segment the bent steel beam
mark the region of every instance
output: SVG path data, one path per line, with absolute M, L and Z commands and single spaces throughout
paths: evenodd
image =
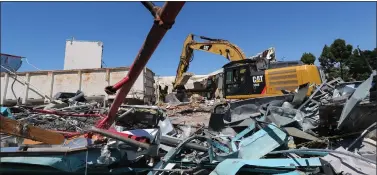
M 112 123 L 114 122 L 115 116 L 119 107 L 123 102 L 129 91 L 136 80 L 147 63 L 151 56 L 166 33 L 170 29 L 174 23 L 176 17 L 182 8 L 185 2 L 166 2 L 162 8 L 155 7 L 156 13 L 153 25 L 144 43 L 136 57 L 126 77 L 125 77 L 113 86 L 106 87 L 105 91 L 108 93 L 115 93 L 119 89 L 117 94 L 112 105 L 111 106 L 107 117 L 98 124 L 97 127 L 102 128 L 109 128 Z

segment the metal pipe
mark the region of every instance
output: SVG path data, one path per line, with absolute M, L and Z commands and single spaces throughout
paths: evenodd
M 118 116 L 117 120 L 120 120 L 132 112 L 134 112 L 134 108 L 132 108 L 128 110 L 119 116 Z
M 155 23 L 149 33 L 139 53 L 135 59 L 135 60 L 129 72 L 129 75 L 133 67 L 135 67 L 137 62 L 136 62 L 139 58 L 139 62 L 142 60 L 147 59 L 146 62 L 149 60 L 150 56 L 146 58 L 147 54 L 148 54 L 152 55 L 154 51 L 163 37 L 167 31 L 173 25 L 175 18 L 178 14 L 180 10 L 183 6 L 185 2 L 166 2 L 162 10 L 156 11 L 162 13 L 157 13 L 155 19 Z M 105 88 L 105 92 L 109 94 L 115 94 L 117 90 L 118 90 L 127 82 L 130 77 L 131 76 L 127 76 L 112 86 L 109 86 Z M 146 47 L 146 43 L 148 43 L 148 47 Z M 155 7 L 153 8 L 157 9 L 159 8 Z M 141 54 L 145 53 L 143 56 Z M 145 59 L 144 57 L 145 54 Z
M 353 148 L 354 145 L 362 138 L 363 138 L 374 129 L 377 127 L 377 123 L 376 122 L 374 123 L 366 129 L 364 130 L 362 134 L 349 145 L 348 148 L 346 148 L 347 151 L 352 148 Z
M 161 136 L 160 140 L 162 144 L 165 144 L 171 146 L 178 146 L 181 141 L 182 143 L 182 140 L 180 139 L 168 136 Z M 193 143 L 188 143 L 183 146 L 186 148 L 192 149 L 203 152 L 207 152 L 208 150 L 209 149 L 201 145 Z
M 71 102 L 79 100 L 79 99 L 84 97 L 84 93 L 80 91 L 78 91 L 80 92 L 73 97 L 69 99 L 67 99 Z
M 98 133 L 107 137 L 108 137 L 119 140 L 132 145 L 143 148 L 148 149 L 149 149 L 150 145 L 150 144 L 139 142 L 135 140 L 127 138 L 115 133 L 110 132 L 106 130 L 95 128 L 97 127 L 92 127 L 90 130 L 91 132 Z
M 136 57 L 126 77 L 125 77 L 119 82 L 111 88 L 106 88 L 109 89 L 116 90 L 120 88 L 111 106 L 107 117 L 98 124 L 97 127 L 102 128 L 109 128 L 112 123 L 114 122 L 117 111 L 119 107 L 123 102 L 137 78 L 138 78 L 142 70 L 143 70 L 154 51 L 168 30 L 174 22 L 176 17 L 185 3 L 185 2 L 176 2 L 166 2 L 162 9 L 158 12 L 160 12 L 159 18 L 156 18 L 154 23 L 144 43 Z
M 156 7 L 153 3 L 154 2 L 148 1 L 142 1 L 141 3 L 150 11 L 154 18 L 155 17 L 156 19 L 157 15 L 157 9 L 160 7 Z

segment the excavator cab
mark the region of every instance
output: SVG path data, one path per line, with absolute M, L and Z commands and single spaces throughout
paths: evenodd
M 300 85 L 308 83 L 321 84 L 322 82 L 319 69 L 314 65 L 305 65 L 300 61 L 273 62 L 267 64 L 268 69 L 265 69 L 266 65 L 261 67 L 257 60 L 247 59 L 229 63 L 223 66 L 224 72 L 224 77 L 223 92 L 226 99 L 242 99 L 264 97 L 268 96 L 281 95 L 283 91 L 293 91 Z
M 231 62 L 223 66 L 224 72 L 224 79 L 223 88 L 225 97 L 230 96 L 234 96 L 238 98 L 247 94 L 259 94 L 263 93 L 265 86 L 265 82 L 264 71 L 258 71 L 257 66 L 255 60 L 246 59 L 248 60 L 243 60 L 235 62 Z

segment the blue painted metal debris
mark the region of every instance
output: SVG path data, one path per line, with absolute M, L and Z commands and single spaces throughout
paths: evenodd
M 14 117 L 12 113 L 8 107 L 1 107 L 0 111 L 1 115 L 2 115 L 11 119 L 14 119 Z
M 217 165 L 215 169 L 209 175 L 226 175 L 235 174 L 240 171 L 241 168 L 245 168 L 245 171 L 250 172 L 254 172 L 268 174 L 272 174 L 297 173 L 293 171 L 300 167 L 305 167 L 309 169 L 317 168 L 322 166 L 322 164 L 318 158 L 306 158 L 301 159 L 256 159 L 252 160 L 238 159 L 228 159 L 223 161 Z M 247 166 L 253 167 L 248 169 Z
M 244 139 L 240 142 L 239 147 L 239 156 L 237 157 L 244 159 L 258 159 L 262 157 L 279 147 L 288 142 L 288 137 L 286 133 L 279 128 L 272 124 L 267 125 L 269 126 L 263 128 L 251 136 Z M 254 150 L 259 150 L 257 151 Z
M 22 63 L 22 58 L 24 57 L 12 55 L 6 54 L 1 53 L 1 55 L 0 62 L 1 60 L 0 72 L 17 72 L 20 67 L 21 67 Z

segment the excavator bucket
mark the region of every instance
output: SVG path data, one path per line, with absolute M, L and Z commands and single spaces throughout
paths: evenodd
M 177 88 L 174 92 L 170 93 L 169 94 L 165 96 L 165 103 L 174 104 L 178 104 L 182 102 L 187 102 L 189 101 L 187 97 L 187 95 L 184 89 L 185 84 L 186 84 L 191 77 L 195 75 L 194 74 L 189 72 L 185 72 L 180 78 L 179 77 L 175 83 L 177 87 L 183 87 L 181 88 Z
M 167 103 L 173 105 L 177 105 L 181 103 L 181 102 L 176 96 L 177 93 L 176 92 L 172 92 L 165 96 L 165 103 Z
M 187 93 L 184 91 L 177 91 L 179 92 L 175 92 L 169 93 L 169 94 L 165 96 L 165 103 L 167 103 L 171 105 L 177 105 L 184 102 L 189 102 L 189 100 L 187 96 Z

